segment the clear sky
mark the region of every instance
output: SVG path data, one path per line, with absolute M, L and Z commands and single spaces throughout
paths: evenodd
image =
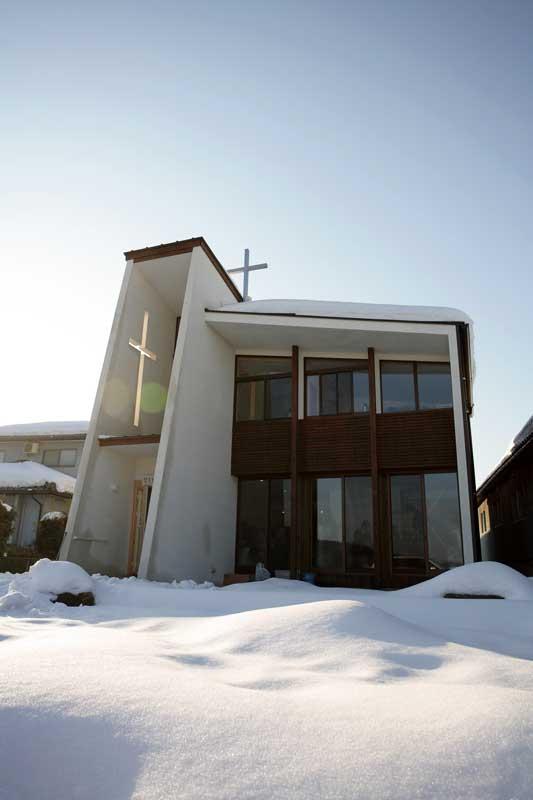
M 253 298 L 288 297 L 456 306 L 466 310 L 475 320 L 477 372 L 473 428 L 478 480 L 486 475 L 533 410 L 532 330 L 533 182 L 533 2 L 448 0 L 340 2 L 332 0 L 149 2 L 33 2 L 0 0 L 0 196 L 2 389 L 0 395 L 0 424 L 51 419 L 81 419 L 89 417 L 124 266 L 122 251 L 202 234 L 226 267 L 237 266 L 247 245 L 254 261 L 268 260 L 270 268 L 251 277 Z

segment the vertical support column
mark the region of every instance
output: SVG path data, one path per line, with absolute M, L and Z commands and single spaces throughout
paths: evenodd
M 381 542 L 381 537 L 379 495 L 379 474 L 377 444 L 377 415 L 376 392 L 375 357 L 374 348 L 368 348 L 369 394 L 370 405 L 369 414 L 370 440 L 370 455 L 372 490 L 373 534 L 376 565 L 376 578 L 379 584 L 383 581 L 384 565 L 383 561 L 384 555 L 384 549 Z
M 451 326 L 448 334 L 453 403 L 457 464 L 457 471 L 461 520 L 463 543 L 463 553 L 465 563 L 471 563 L 474 559 L 474 537 L 471 505 L 471 491 L 467 459 L 467 450 L 464 419 L 464 401 L 457 329 Z
M 290 459 L 291 493 L 291 533 L 290 562 L 291 576 L 296 577 L 300 567 L 301 553 L 298 518 L 298 502 L 299 498 L 298 485 L 298 435 L 299 365 L 299 350 L 298 346 L 292 346 L 292 353 L 291 411 Z

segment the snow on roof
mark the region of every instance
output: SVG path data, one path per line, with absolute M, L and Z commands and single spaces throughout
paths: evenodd
M 528 439 L 533 436 L 533 414 L 526 423 L 514 438 L 511 444 L 508 452 L 510 453 Z
M 427 322 L 462 322 L 472 326 L 473 322 L 469 316 L 459 309 L 443 307 L 398 305 L 297 299 L 267 299 L 228 304 L 212 310 L 230 312 L 269 314 L 289 314 L 299 316 L 309 316 L 362 319 Z
M 57 492 L 73 494 L 75 485 L 75 478 L 39 463 L 30 461 L 22 462 L 6 462 L 0 463 L 0 488 L 4 491 L 8 489 L 32 489 L 51 484 L 55 484 Z
M 43 422 L 16 424 L 0 426 L 0 437 L 9 436 L 39 436 L 84 435 L 88 432 L 89 421 L 47 421 Z
M 0 437 L 7 436 L 51 436 L 85 434 L 88 432 L 89 421 L 47 421 L 41 422 L 17 424 L 0 426 Z
M 479 487 L 477 491 L 480 492 L 492 479 L 507 462 L 511 460 L 517 450 L 530 439 L 533 439 L 533 414 L 512 440 L 507 450 L 503 456 L 488 474 Z

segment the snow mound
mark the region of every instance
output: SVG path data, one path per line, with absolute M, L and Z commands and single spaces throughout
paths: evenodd
M 29 574 L 32 586 L 36 592 L 47 593 L 57 595 L 66 592 L 75 594 L 94 591 L 92 578 L 79 565 L 65 561 L 51 561 L 48 557 L 40 560 L 30 567 Z
M 0 597 L 0 611 L 7 611 L 27 609 L 31 606 L 31 598 L 19 591 L 15 590 L 9 590 L 4 596 Z
M 9 462 L 0 463 L 0 488 L 4 489 L 33 488 L 55 484 L 57 492 L 73 494 L 75 485 L 75 478 L 40 463 L 29 461 Z
M 64 512 L 58 511 L 53 511 L 51 512 L 46 513 L 41 517 L 41 521 L 60 519 L 64 518 L 67 516 Z
M 469 564 L 453 569 L 423 583 L 398 591 L 397 594 L 407 594 L 422 597 L 442 597 L 446 594 L 483 595 L 499 595 L 504 598 L 510 600 L 533 601 L 533 585 L 524 575 L 501 563 L 487 561 Z

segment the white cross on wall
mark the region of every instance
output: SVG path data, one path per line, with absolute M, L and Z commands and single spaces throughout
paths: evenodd
M 268 264 L 264 263 L 253 265 L 249 265 L 249 249 L 245 249 L 244 254 L 244 263 L 243 267 L 236 268 L 228 270 L 228 274 L 235 273 L 243 273 L 243 297 L 244 301 L 250 300 L 248 293 L 249 273 L 256 270 L 268 268 Z
M 149 316 L 149 312 L 145 310 L 143 322 L 141 341 L 140 343 L 131 338 L 129 340 L 129 345 L 138 351 L 140 356 L 138 370 L 136 396 L 134 415 L 134 426 L 138 427 L 140 418 L 141 402 L 142 389 L 144 366 L 144 361 L 145 357 L 155 361 L 157 360 L 156 354 L 146 348 Z

